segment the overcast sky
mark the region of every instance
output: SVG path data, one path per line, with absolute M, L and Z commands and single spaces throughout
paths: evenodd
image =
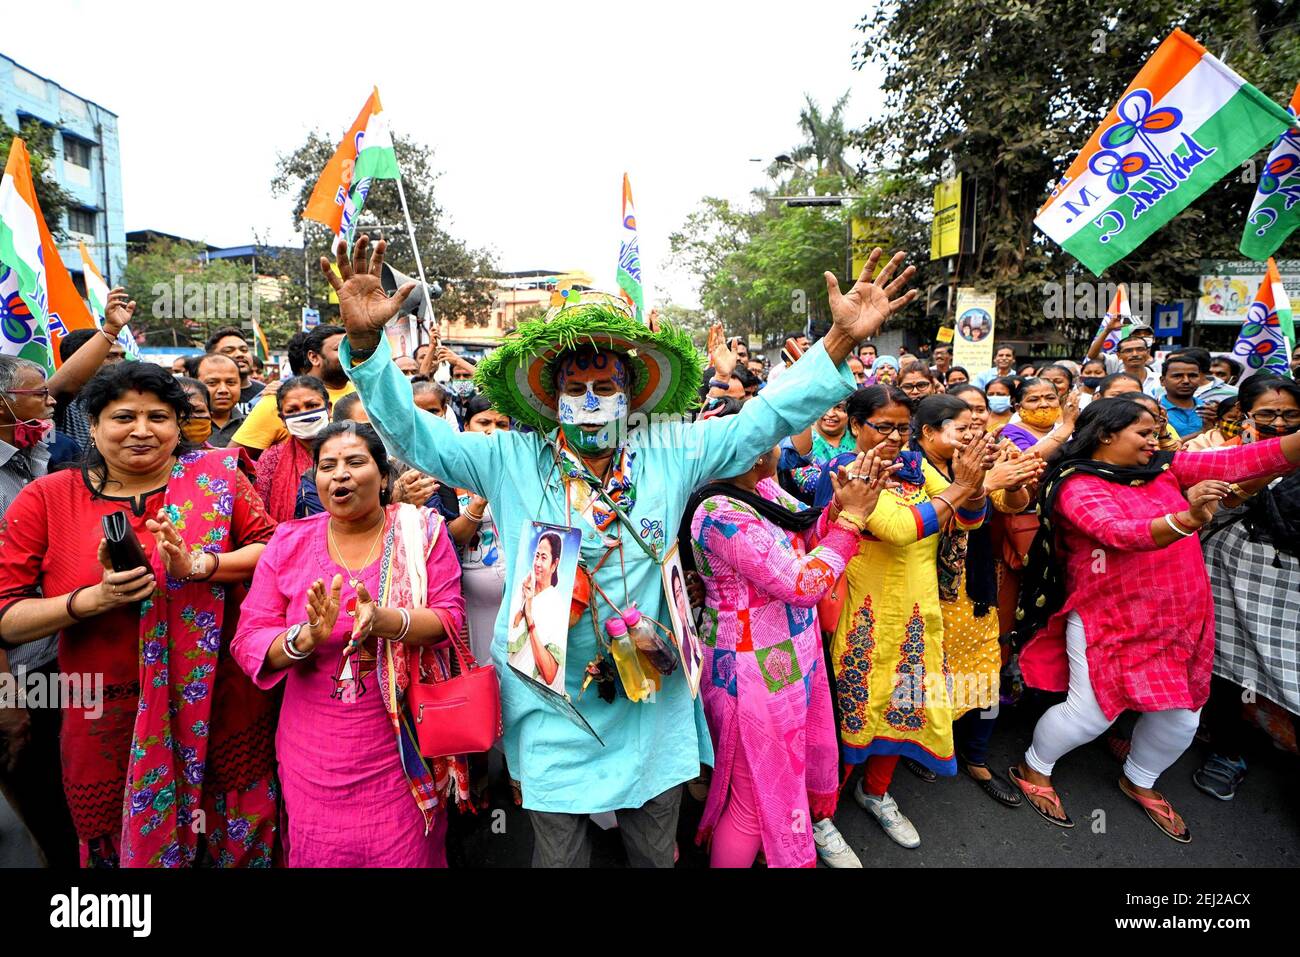
M 492 247 L 503 269 L 580 269 L 610 288 L 617 257 L 622 173 L 629 172 L 636 201 L 644 269 L 657 298 L 693 304 L 693 284 L 667 273 L 668 238 L 705 194 L 740 199 L 763 180 L 762 166 L 800 140 L 796 121 L 805 91 L 828 109 L 840 93 L 853 90 L 846 118 L 857 126 L 872 114 L 879 76 L 850 66 L 861 35 L 853 28 L 872 0 L 793 2 L 639 2 L 338 3 L 230 2 L 198 6 L 164 3 L 8 3 L 1 50 L 19 62 L 119 115 L 126 229 L 152 228 L 224 246 L 251 242 L 255 232 L 277 243 L 298 244 L 288 202 L 269 195 L 276 154 L 294 149 L 314 127 L 338 139 L 377 84 L 393 128 L 432 145 L 450 230 L 473 245 Z

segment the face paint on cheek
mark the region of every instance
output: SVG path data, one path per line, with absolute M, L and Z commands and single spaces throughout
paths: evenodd
M 597 396 L 589 382 L 585 395 L 580 396 L 560 395 L 558 401 L 559 420 L 561 424 L 582 425 L 603 425 L 616 420 L 626 418 L 628 414 L 628 400 L 625 391 L 608 396 Z

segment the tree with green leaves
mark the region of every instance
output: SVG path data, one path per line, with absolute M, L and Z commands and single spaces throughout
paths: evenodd
M 434 171 L 432 149 L 396 132 L 392 137 L 416 237 L 429 282 L 440 282 L 445 292 L 434 308 L 465 318 L 472 325 L 487 325 L 495 292 L 493 256 L 486 250 L 473 249 L 449 233 L 445 215 L 437 200 L 435 189 L 439 174 Z M 274 196 L 291 196 L 294 201 L 292 212 L 294 229 L 305 230 L 312 262 L 330 254 L 331 235 L 324 226 L 300 218 L 319 176 L 336 149 L 337 142 L 314 130 L 295 151 L 279 155 L 271 189 Z M 387 262 L 399 271 L 417 278 L 417 269 L 394 180 L 377 180 L 371 185 L 359 222 L 359 230 L 388 241 Z M 310 281 L 313 303 L 324 303 L 328 291 L 318 270 Z M 290 273 L 291 283 L 300 287 L 298 298 L 307 299 L 300 269 Z
M 1286 103 L 1300 75 L 1300 29 L 1294 0 L 1209 0 L 1191 5 L 1175 0 L 1154 0 L 1136 7 L 1113 0 L 1079 0 L 1069 3 L 1031 3 L 1024 0 L 893 0 L 859 21 L 863 41 L 854 58 L 858 69 L 873 63 L 883 69 L 883 102 L 876 118 L 856 135 L 867 169 L 879 170 L 891 186 L 878 192 L 871 212 L 892 221 L 922 267 L 918 285 L 947 282 L 943 264 L 927 264 L 933 189 L 948 162 L 975 184 L 974 252 L 957 258 L 958 281 L 997 291 L 1000 335 L 1015 336 L 1060 323 L 1044 314 L 1045 286 L 1073 272 L 1086 281 L 1095 277 L 1034 228 L 1032 220 L 1053 185 L 1155 48 L 1176 27 L 1181 27 L 1267 95 Z M 1196 296 L 1202 258 L 1238 258 L 1236 247 L 1255 186 L 1251 168 L 1222 180 L 1126 259 L 1107 270 L 1101 281 L 1150 282 L 1155 302 Z M 1082 319 L 1062 328 L 1078 344 L 1095 333 L 1096 319 Z M 1268 152 L 1256 157 L 1256 171 Z
M 62 240 L 66 234 L 63 227 L 67 211 L 74 200 L 58 183 L 53 174 L 56 153 L 53 142 L 55 128 L 30 117 L 22 121 L 19 130 L 15 130 L 0 118 L 0 172 L 7 164 L 14 136 L 20 136 L 25 142 L 29 155 L 35 194 L 48 227 L 56 240 Z
M 159 238 L 129 256 L 123 284 L 131 298 L 138 304 L 131 326 L 134 331 L 143 332 L 149 345 L 201 347 L 210 333 L 221 326 L 241 326 L 251 315 L 258 290 L 257 278 L 248 265 L 226 260 L 208 260 L 202 245 Z

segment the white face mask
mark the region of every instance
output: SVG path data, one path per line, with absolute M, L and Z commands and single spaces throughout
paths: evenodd
M 579 396 L 572 396 L 562 393 L 558 397 L 557 405 L 562 425 L 603 425 L 628 416 L 628 399 L 626 393 L 621 391 L 609 396 L 600 396 L 596 394 L 591 383 L 586 383 L 586 394 Z
M 304 440 L 311 439 L 320 433 L 329 422 L 330 414 L 328 409 L 322 408 L 284 417 L 286 427 L 292 436 Z

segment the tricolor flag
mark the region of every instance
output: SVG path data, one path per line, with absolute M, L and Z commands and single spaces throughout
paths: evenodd
M 1300 124 L 1281 134 L 1267 160 L 1250 210 L 1239 247 L 1242 254 L 1252 259 L 1262 260 L 1274 254 L 1283 242 L 1300 224 Z M 1300 115 L 1300 85 L 1296 87 L 1288 111 L 1293 119 Z
M 1176 29 L 1149 59 L 1065 173 L 1037 215 L 1035 225 L 1096 274 L 1126 256 L 1228 172 L 1291 126 L 1292 119 L 1283 109 L 1235 73 L 1184 32 Z
M 1131 310 L 1126 285 L 1121 283 L 1117 287 L 1116 292 L 1102 320 L 1100 332 L 1106 329 L 1112 319 L 1118 316 L 1122 317 L 1126 320 L 1119 329 L 1110 332 L 1103 343 L 1102 352 L 1108 354 L 1115 354 L 1120 341 L 1131 333 L 1133 326 L 1131 319 Z
M 87 298 L 90 305 L 90 311 L 97 327 L 102 328 L 109 291 L 108 283 L 101 276 L 83 241 L 79 246 L 83 267 Z M 126 360 L 140 360 L 140 355 L 138 345 L 128 326 L 123 326 L 117 337 L 117 341 L 124 347 Z
M 636 319 L 644 321 L 644 298 L 636 219 L 629 177 L 625 172 L 623 183 L 622 204 L 622 238 L 617 269 L 617 282 L 622 298 L 635 308 Z
M 1274 261 L 1270 258 L 1267 263 L 1267 273 L 1250 307 L 1232 352 L 1246 367 L 1242 379 L 1256 372 L 1285 376 L 1289 375 L 1290 357 L 1295 345 L 1294 327 L 1290 303 Z
M 269 344 L 257 318 L 251 318 L 253 337 L 254 355 L 265 362 L 270 358 L 270 349 Z
M 350 245 L 355 231 L 356 222 L 373 181 L 379 179 L 398 179 L 400 175 L 386 116 L 382 109 L 376 87 L 319 178 L 303 214 L 303 218 L 322 223 L 330 228 L 335 237 L 334 247 L 341 238 Z
M 37 362 L 51 375 L 56 367 L 58 338 L 75 328 L 94 328 L 93 322 L 64 265 L 56 245 L 46 225 L 36 197 L 25 141 L 15 136 L 0 186 L 0 352 Z

